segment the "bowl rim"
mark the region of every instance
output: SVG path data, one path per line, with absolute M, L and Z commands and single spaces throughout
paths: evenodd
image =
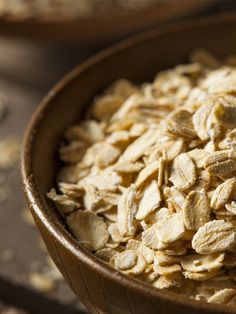
M 44 201 L 45 196 L 40 193 L 37 187 L 37 180 L 32 170 L 32 150 L 34 141 L 37 133 L 36 131 L 51 101 L 60 95 L 67 86 L 74 80 L 100 62 L 116 55 L 125 50 L 158 37 L 164 36 L 186 30 L 194 29 L 200 26 L 211 25 L 217 23 L 236 21 L 236 13 L 223 13 L 211 15 L 201 18 L 196 18 L 169 26 L 162 27 L 152 29 L 131 37 L 101 51 L 80 64 L 66 75 L 50 90 L 37 107 L 32 116 L 25 132 L 21 157 L 21 168 L 24 190 L 32 211 L 37 219 L 39 219 L 53 237 L 69 250 L 72 255 L 110 280 L 116 283 L 139 293 L 148 295 L 158 299 L 175 304 L 194 308 L 198 310 L 208 311 L 208 313 L 216 313 L 235 314 L 235 307 L 226 306 L 219 304 L 209 304 L 205 302 L 200 302 L 178 294 L 173 292 L 159 290 L 151 285 L 119 272 L 98 258 L 87 250 L 75 240 L 63 226 L 50 218 L 50 213 L 46 210 Z M 176 298 L 177 294 L 180 297 Z

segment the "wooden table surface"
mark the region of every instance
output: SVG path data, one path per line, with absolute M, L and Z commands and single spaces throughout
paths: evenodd
M 33 314 L 51 313 L 62 314 L 85 313 L 85 309 L 71 291 L 63 279 L 56 280 L 56 289 L 47 293 L 43 293 L 33 287 L 29 279 L 32 272 L 44 272 L 48 268 L 47 253 L 40 246 L 38 232 L 34 226 L 26 222 L 22 214 L 26 205 L 21 185 L 19 162 L 5 170 L 0 168 L 0 313 L 6 313 L 6 307 L 1 302 L 15 306 Z M 6 95 L 6 103 L 7 111 L 0 123 L 0 141 L 12 137 L 21 142 L 24 130 L 32 113 L 41 99 L 54 83 L 77 64 L 101 48 L 97 47 L 83 49 L 77 46 L 65 46 L 34 43 L 4 38 L 0 38 L 0 91 Z M 232 1 L 223 1 L 228 3 L 228 9 L 236 8 L 236 3 Z M 225 9 L 220 2 L 215 11 Z M 1 194 L 1 190 L 5 191 L 5 196 Z M 11 313 L 22 313 L 16 311 Z
M 24 220 L 23 214 L 26 204 L 21 185 L 19 161 L 13 166 L 5 170 L 0 168 L 0 191 L 4 191 L 5 195 L 0 196 L 0 299 L 6 302 L 17 306 L 36 314 L 49 313 L 84 313 L 84 310 L 63 279 L 56 281 L 56 289 L 49 293 L 42 293 L 33 288 L 29 279 L 32 272 L 43 272 L 48 268 L 47 253 L 40 248 L 38 232 L 35 227 Z M 5 139 L 14 138 L 21 142 L 24 130 L 32 113 L 44 95 L 54 83 L 76 64 L 84 59 L 84 51 L 70 48 L 70 53 L 59 46 L 46 46 L 38 44 L 33 45 L 26 42 L 9 40 L 0 38 L 0 90 L 6 97 L 6 113 L 0 121 L 0 141 Z M 86 56 L 92 54 L 94 50 L 86 52 Z

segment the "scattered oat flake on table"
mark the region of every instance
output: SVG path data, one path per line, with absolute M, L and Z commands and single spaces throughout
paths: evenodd
M 41 273 L 38 273 L 34 272 L 36 273 L 31 273 L 29 279 L 31 285 L 36 289 L 44 293 L 48 293 L 53 291 L 54 290 L 56 286 L 55 281 L 50 278 L 46 275 Z
M 133 276 L 160 289 L 168 289 L 200 301 L 233 305 L 235 301 L 236 281 L 235 269 L 236 265 L 235 249 L 236 243 L 236 98 L 235 90 L 236 74 L 235 65 L 227 65 L 205 51 L 199 50 L 192 54 L 193 63 L 161 71 L 152 82 L 138 86 L 126 80 L 119 80 L 105 89 L 104 93 L 96 95 L 85 119 L 67 130 L 59 154 L 63 165 L 57 177 L 57 185 L 47 195 L 55 204 L 60 214 L 64 218 L 69 230 L 78 242 L 111 266 L 129 276 Z
M 0 169 L 6 169 L 14 165 L 17 160 L 19 159 L 20 147 L 20 143 L 18 139 L 14 138 L 7 138 L 5 139 L 0 141 Z

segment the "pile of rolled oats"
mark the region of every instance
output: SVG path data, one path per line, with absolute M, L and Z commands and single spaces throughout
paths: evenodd
M 165 289 L 183 294 L 197 300 L 236 306 L 236 149 L 236 63 L 234 57 L 228 57 L 222 65 L 218 60 L 202 51 L 192 53 L 191 64 L 183 65 L 159 73 L 151 84 L 146 83 L 139 87 L 125 80 L 118 80 L 101 95 L 95 99 L 87 119 L 67 130 L 65 140 L 60 149 L 60 158 L 66 164 L 59 173 L 57 179 L 58 186 L 47 194 L 53 200 L 75 238 L 90 251 L 119 271 L 142 280 L 159 289 Z

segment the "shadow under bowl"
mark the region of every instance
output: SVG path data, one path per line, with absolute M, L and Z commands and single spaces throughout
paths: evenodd
M 198 48 L 203 48 L 208 50 L 219 58 L 229 54 L 236 54 L 236 14 L 228 14 L 187 23 L 162 30 L 153 30 L 125 41 L 97 55 L 74 70 L 63 79 L 52 89 L 39 106 L 33 116 L 25 136 L 22 160 L 22 169 L 24 186 L 30 207 L 36 223 L 48 248 L 49 253 L 72 289 L 91 313 L 137 314 L 172 313 L 178 314 L 221 313 L 235 313 L 235 309 L 226 306 L 201 303 L 173 293 L 159 290 L 147 284 L 119 273 L 98 259 L 79 244 L 70 234 L 57 214 L 53 205 L 45 196 L 55 182 L 55 175 L 60 165 L 57 155 L 57 150 L 63 134 L 66 129 L 80 120 L 94 96 L 100 92 L 108 85 L 120 78 L 126 78 L 136 83 L 152 80 L 157 72 L 180 63 L 186 62 L 191 51 Z

